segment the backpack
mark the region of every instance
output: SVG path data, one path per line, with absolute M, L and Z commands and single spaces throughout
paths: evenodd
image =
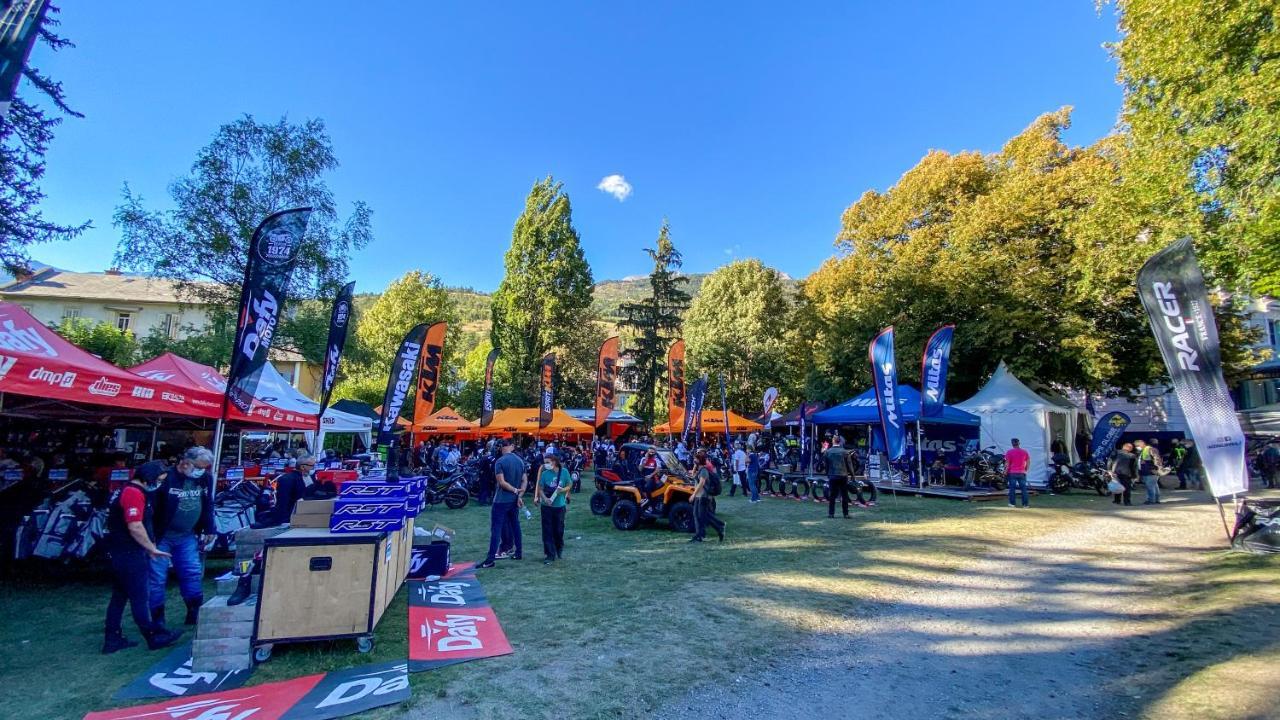
M 707 481 L 705 487 L 706 491 L 709 496 L 717 496 L 721 494 L 722 490 L 722 483 L 720 473 L 712 464 L 708 463 L 706 467 L 708 474 Z

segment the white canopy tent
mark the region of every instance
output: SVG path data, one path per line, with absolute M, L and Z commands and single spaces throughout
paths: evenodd
M 1054 439 L 1060 438 L 1066 446 L 1069 454 L 1076 460 L 1073 440 L 1076 430 L 1077 409 L 1044 398 L 1033 391 L 1012 374 L 1002 361 L 989 381 L 972 397 L 954 406 L 981 418 L 981 442 L 983 446 L 995 446 L 1001 453 L 1011 447 L 1010 439 L 1019 438 L 1020 446 L 1029 453 L 1031 462 L 1028 475 L 1028 484 L 1039 486 L 1046 484 L 1051 445 Z
M 314 417 L 319 413 L 319 403 L 311 399 L 289 383 L 270 363 L 264 365 L 255 394 L 256 398 L 282 411 Z M 371 447 L 372 419 L 327 407 L 321 419 L 319 437 L 314 430 L 300 431 L 290 431 L 264 427 L 263 431 L 281 433 L 302 432 L 308 447 L 318 453 L 324 446 L 325 435 L 332 433 L 354 433 L 362 437 L 365 447 Z

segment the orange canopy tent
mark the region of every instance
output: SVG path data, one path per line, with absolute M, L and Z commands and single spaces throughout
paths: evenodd
M 533 435 L 561 435 L 576 434 L 587 435 L 594 434 L 594 428 L 590 425 L 575 419 L 562 410 L 554 409 L 551 423 L 545 428 L 539 428 L 539 413 L 537 408 L 510 408 L 495 411 L 490 425 L 479 429 L 479 434 L 492 435 L 528 434 Z
M 710 409 L 704 408 L 701 414 L 702 430 L 703 434 L 722 433 L 726 431 L 725 424 L 724 411 L 720 409 Z M 761 429 L 762 425 L 745 418 L 729 410 L 728 415 L 728 431 L 732 433 L 748 432 Z M 679 418 L 655 427 L 653 431 L 656 434 L 677 434 L 683 431 L 683 418 Z
M 428 416 L 423 424 L 415 430 L 415 435 L 457 435 L 474 433 L 477 428 L 477 423 L 465 419 L 450 407 L 445 407 Z

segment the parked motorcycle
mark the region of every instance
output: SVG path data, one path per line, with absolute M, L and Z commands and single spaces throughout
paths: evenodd
M 1090 463 L 1081 462 L 1071 467 L 1071 485 L 1076 488 L 1086 490 L 1093 489 L 1099 496 L 1109 494 L 1107 489 L 1110 478 L 1107 472 L 1103 467 Z
M 465 507 L 470 499 L 470 493 L 468 489 L 466 475 L 460 471 L 457 471 L 442 479 L 433 475 L 428 477 L 427 487 L 425 493 L 425 505 L 430 506 L 442 503 L 450 509 L 455 510 Z
M 1005 462 L 1003 454 L 996 452 L 995 445 L 975 451 L 965 456 L 962 460 L 970 485 L 986 486 L 996 490 L 1004 490 L 1007 486 L 1005 474 Z

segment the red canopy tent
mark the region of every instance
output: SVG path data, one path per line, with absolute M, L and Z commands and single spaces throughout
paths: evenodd
M 40 398 L 50 403 L 72 402 L 154 413 L 207 417 L 208 409 L 193 402 L 187 394 L 174 392 L 164 384 L 117 367 L 72 344 L 41 323 L 20 307 L 10 303 L 0 302 L 0 392 Z
M 316 430 L 319 406 L 285 383 L 272 366 L 266 365 L 252 405 L 248 414 L 229 404 L 227 420 L 260 426 L 304 430 Z M 218 419 L 227 380 L 215 369 L 170 353 L 166 353 L 130 369 L 134 373 L 173 388 L 177 392 L 189 396 L 194 404 L 206 409 L 201 416 Z

